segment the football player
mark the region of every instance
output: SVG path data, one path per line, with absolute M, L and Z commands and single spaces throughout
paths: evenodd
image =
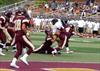
M 14 25 L 15 31 L 15 42 L 17 50 L 17 51 L 11 63 L 10 62 L 10 66 L 15 68 L 19 68 L 19 67 L 16 63 L 19 57 L 22 53 L 23 48 L 27 47 L 28 48 L 27 53 L 26 53 L 20 58 L 26 65 L 30 65 L 29 64 L 27 61 L 27 57 L 33 52 L 35 47 L 33 45 L 29 39 L 28 39 L 26 35 L 26 31 L 29 30 L 28 26 L 30 26 L 29 20 L 27 18 L 24 13 L 26 13 L 24 11 L 26 10 L 21 9 L 16 12 L 16 16 L 14 20 L 15 27 Z
M 5 13 L 4 11 L 0 17 L 0 55 L 6 55 L 2 53 L 2 48 L 5 48 L 5 45 L 7 40 L 10 41 L 11 39 L 11 38 L 7 30 L 7 22 L 8 20 L 6 15 L 3 13 Z
M 57 52 L 58 52 L 64 48 L 65 46 L 66 48 L 66 53 L 72 53 L 74 51 L 70 51 L 68 46 L 70 45 L 68 45 L 70 37 L 75 34 L 74 30 L 74 26 L 72 25 L 66 25 L 65 24 L 64 29 L 58 29 L 60 30 L 60 34 L 58 34 L 58 39 L 60 40 L 57 40 L 58 44 L 58 47 L 55 48 Z M 53 54 L 56 53 L 55 51 Z
M 52 45 L 55 41 L 54 37 L 56 37 L 56 34 L 55 36 L 53 35 L 52 37 L 52 30 L 48 27 L 46 27 L 45 31 L 46 37 L 44 43 L 38 48 L 34 50 L 35 53 L 39 53 L 48 54 L 52 54 L 52 51 L 54 51 L 54 48 L 51 47 Z

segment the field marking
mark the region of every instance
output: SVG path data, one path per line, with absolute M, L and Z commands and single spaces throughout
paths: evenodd
M 61 62 L 61 63 L 94 63 L 94 64 L 100 64 L 100 62 L 93 62 L 91 61 L 91 62 L 84 61 L 84 62 L 81 61 L 50 61 L 48 60 L 48 61 L 45 60 L 45 61 L 42 61 L 42 60 L 29 60 L 29 62 L 56 62 L 58 63 Z M 77 53 L 77 54 L 83 54 L 83 53 L 80 53 L 80 52 L 69 53 L 69 54 L 65 52 L 61 52 L 62 54 L 65 54 L 65 55 L 70 55 L 75 53 L 76 54 Z M 0 62 L 11 62 L 11 60 L 0 60 Z M 89 54 L 97 54 L 97 53 L 89 53 Z M 48 55 L 48 56 L 56 57 L 56 56 Z M 21 62 L 19 58 L 18 62 Z M 62 55 L 57 55 L 57 57 Z M 44 55 L 47 55 L 47 54 L 44 54 Z M 98 53 L 100 55 L 99 53 Z M 85 54 L 85 53 L 84 54 Z
M 84 39 L 82 40 L 83 39 L 79 40 L 78 40 L 74 38 L 70 38 L 69 40 L 72 41 L 76 42 L 74 41 L 79 42 L 83 42 L 87 43 L 86 42 L 90 43 L 93 42 L 91 43 L 95 42 L 93 43 L 98 42 L 100 41 L 100 39 L 96 39 L 97 41 Z
M 98 70 L 87 68 L 42 68 L 42 70 L 51 71 L 96 71 Z
M 0 71 L 15 71 L 15 70 L 3 68 L 0 68 Z
M 75 54 L 73 53 L 78 54 L 88 54 L 86 53 L 91 54 L 100 54 L 100 53 L 96 53 L 86 52 L 85 53 L 81 52 L 76 52 L 70 53 L 62 52 L 60 53 L 67 54 Z
M 73 38 L 69 39 L 71 41 L 75 41 L 78 42 L 76 41 L 81 42 L 92 42 L 94 41 L 84 40 L 77 40 Z
M 59 68 L 62 70 L 59 70 L 59 71 L 63 71 L 64 69 L 63 68 L 71 68 L 72 69 L 72 68 L 86 68 L 86 69 L 95 69 L 95 70 L 100 70 L 99 66 L 100 64 L 89 64 L 89 63 L 86 64 L 86 63 L 84 64 L 84 63 L 61 63 L 60 61 L 58 64 L 57 62 L 53 62 L 52 64 L 51 62 L 46 62 L 46 63 L 45 62 L 32 62 L 32 63 L 29 63 L 31 65 L 28 66 L 23 64 L 22 62 L 18 63 L 18 65 L 21 67 L 19 69 L 17 69 L 17 71 L 22 71 L 23 70 L 23 71 L 43 71 L 44 68 L 46 70 L 50 68 L 52 68 L 52 69 L 57 69 L 57 70 L 53 70 L 53 71 L 58 71 Z M 4 63 L 2 62 L 1 64 L 4 66 L 1 66 L 1 67 L 3 69 L 3 68 L 5 69 L 6 67 L 7 69 L 14 69 L 16 71 L 16 69 L 15 68 L 12 68 L 9 66 L 9 62 L 6 63 L 5 61 Z M 83 70 L 83 71 L 88 71 L 88 70 Z M 65 71 L 69 71 L 65 69 Z M 80 69 L 79 71 L 81 71 Z M 78 70 L 75 70 L 78 71 Z M 52 71 L 52 70 L 51 70 Z M 72 71 L 72 70 L 71 71 Z
M 76 63 L 89 64 L 100 64 L 100 63 L 96 62 L 83 62 L 77 61 L 79 62 L 75 61 L 77 62 L 73 61 L 68 61 L 70 62 L 64 61 L 40 61 L 36 60 L 38 61 L 34 60 L 35 61 L 29 60 L 31 61 L 27 61 L 31 63 L 32 62 L 44 62 L 44 63 L 48 62 L 55 63 L 53 62 L 58 63 Z M 5 61 L 0 61 L 1 62 L 11 62 L 11 60 L 7 60 Z M 17 62 L 21 62 L 23 61 L 19 61 Z

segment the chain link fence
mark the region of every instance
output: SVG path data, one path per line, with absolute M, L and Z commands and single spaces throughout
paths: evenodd
M 12 4 L 4 6 L 0 8 L 0 13 L 7 10 L 13 10 L 17 8 L 18 7 L 25 7 L 23 6 L 31 1 L 34 1 L 32 0 L 25 0 L 23 1 L 22 1 Z

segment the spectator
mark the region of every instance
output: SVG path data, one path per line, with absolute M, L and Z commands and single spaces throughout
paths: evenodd
M 78 21 L 78 32 L 81 33 L 79 34 L 83 36 L 85 23 L 84 20 L 82 20 L 82 19 Z
M 55 0 L 53 0 L 50 5 L 50 7 L 54 12 L 57 8 L 57 4 Z
M 97 22 L 92 25 L 94 25 L 93 30 L 93 37 L 96 37 L 98 34 L 100 24 Z
M 32 17 L 32 11 L 30 7 L 29 7 L 27 11 L 28 14 L 31 19 Z

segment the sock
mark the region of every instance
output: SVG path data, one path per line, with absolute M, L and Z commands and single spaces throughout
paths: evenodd
M 25 49 L 24 47 L 22 52 L 23 56 L 27 51 L 26 47 Z
M 53 53 L 57 53 L 57 50 L 55 49 L 51 52 Z
M 24 56 L 22 57 L 26 59 L 28 56 L 28 54 L 27 53 L 23 55 Z
M 66 47 L 66 52 L 70 51 L 69 50 L 69 47 Z
M 0 48 L 0 52 L 2 52 L 2 48 Z
M 12 63 L 15 64 L 16 64 L 17 59 L 15 58 L 13 58 Z
M 54 49 L 54 52 L 57 53 L 57 51 L 58 50 Z

